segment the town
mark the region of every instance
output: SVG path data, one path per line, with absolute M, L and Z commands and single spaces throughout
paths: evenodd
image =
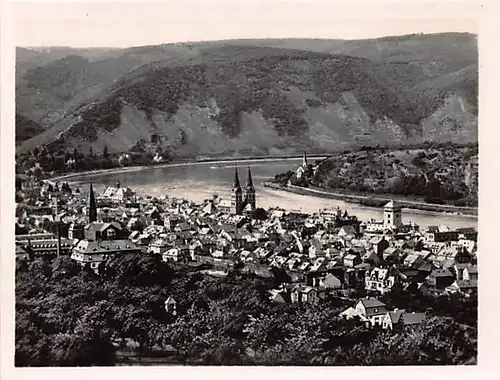
M 85 188 L 70 187 L 69 183 L 47 180 L 39 182 L 30 177 L 17 175 L 16 183 L 18 201 L 16 211 L 16 262 L 68 256 L 84 270 L 100 275 L 106 273 L 108 260 L 134 254 L 159 256 L 163 262 L 176 266 L 189 266 L 209 276 L 223 277 L 235 271 L 265 278 L 280 270 L 286 277 L 279 285 L 266 291 L 271 302 L 287 304 L 320 305 L 331 297 L 349 301 L 351 305 L 339 315 L 346 319 L 355 319 L 370 328 L 405 329 L 424 322 L 427 313 L 403 309 L 391 309 L 379 299 L 390 293 L 420 294 L 429 297 L 455 296 L 464 299 L 476 299 L 478 290 L 477 247 L 477 231 L 473 228 L 450 229 L 445 226 L 429 226 L 422 230 L 413 223 L 405 224 L 403 208 L 394 201 L 388 202 L 382 210 L 383 219 L 363 221 L 338 208 L 320 210 L 313 214 L 276 208 L 260 209 L 249 167 L 245 187 L 241 186 L 238 170 L 235 170 L 230 200 L 216 195 L 199 204 L 166 196 L 157 198 L 137 195 L 133 190 L 119 183 L 97 194 L 92 183 Z M 169 296 L 165 301 L 165 313 L 176 314 L 176 299 Z

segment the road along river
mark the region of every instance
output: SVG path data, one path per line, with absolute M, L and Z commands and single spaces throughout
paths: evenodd
M 82 185 L 92 182 L 96 191 L 100 192 L 107 186 L 114 186 L 117 181 L 137 192 L 138 195 L 149 195 L 158 197 L 162 195 L 184 198 L 198 202 L 217 194 L 224 198 L 229 198 L 235 169 L 238 168 L 241 185 L 245 185 L 248 168 L 251 168 L 253 180 L 257 192 L 257 207 L 280 207 L 286 209 L 293 209 L 311 213 L 324 208 L 334 208 L 338 206 L 357 216 L 360 220 L 382 219 L 382 209 L 364 206 L 343 201 L 304 195 L 264 187 L 263 183 L 271 179 L 276 174 L 296 169 L 301 163 L 301 158 L 279 159 L 232 161 L 200 162 L 168 165 L 136 169 L 130 168 L 126 170 L 87 174 L 72 176 L 67 180 L 73 183 Z M 473 216 L 458 215 L 410 209 L 403 209 L 403 222 L 413 221 L 423 228 L 430 225 L 446 225 L 452 228 L 467 227 L 477 227 L 478 218 Z

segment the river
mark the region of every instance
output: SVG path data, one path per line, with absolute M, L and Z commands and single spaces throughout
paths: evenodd
M 382 209 L 363 206 L 342 201 L 295 194 L 263 187 L 263 182 L 273 178 L 275 174 L 293 170 L 301 163 L 300 157 L 291 159 L 282 159 L 236 162 L 206 162 L 146 168 L 121 172 L 115 172 L 87 174 L 71 178 L 71 183 L 82 185 L 92 182 L 96 191 L 100 192 L 107 186 L 114 186 L 118 180 L 123 186 L 128 186 L 139 195 L 149 195 L 158 197 L 162 195 L 184 198 L 194 201 L 199 202 L 216 194 L 224 198 L 229 198 L 235 169 L 238 166 L 241 186 L 245 185 L 248 168 L 250 166 L 257 197 L 257 206 L 266 208 L 276 206 L 286 209 L 295 209 L 310 213 L 326 208 L 334 208 L 338 206 L 357 216 L 360 220 L 382 219 Z M 403 209 L 403 222 L 415 222 L 422 228 L 431 225 L 446 225 L 452 228 L 467 227 L 477 227 L 477 217 L 460 215 L 447 214 L 409 209 Z

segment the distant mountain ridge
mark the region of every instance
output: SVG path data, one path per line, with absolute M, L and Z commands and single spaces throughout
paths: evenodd
M 42 132 L 23 142 L 18 138 L 18 151 L 23 152 L 45 144 L 62 149 L 91 146 L 99 150 L 107 146 L 110 152 L 128 151 L 139 142 L 154 142 L 155 148 L 167 149 L 174 154 L 189 156 L 197 154 L 286 154 L 305 149 L 321 152 L 348 146 L 413 142 L 428 140 L 464 142 L 477 141 L 477 103 L 478 63 L 476 35 L 449 33 L 449 34 L 400 36 L 369 40 L 243 40 L 174 44 L 117 49 L 55 49 L 55 53 L 18 48 L 18 72 L 16 88 L 17 113 L 47 128 Z

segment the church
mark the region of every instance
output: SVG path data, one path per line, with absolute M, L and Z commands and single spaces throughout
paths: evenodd
M 239 177 L 237 167 L 235 170 L 235 174 L 232 191 L 231 204 L 231 212 L 238 215 L 245 214 L 253 213 L 256 208 L 256 198 L 255 189 L 253 185 L 252 177 L 250 168 L 249 166 L 247 180 L 245 189 L 243 191 L 240 185 Z

